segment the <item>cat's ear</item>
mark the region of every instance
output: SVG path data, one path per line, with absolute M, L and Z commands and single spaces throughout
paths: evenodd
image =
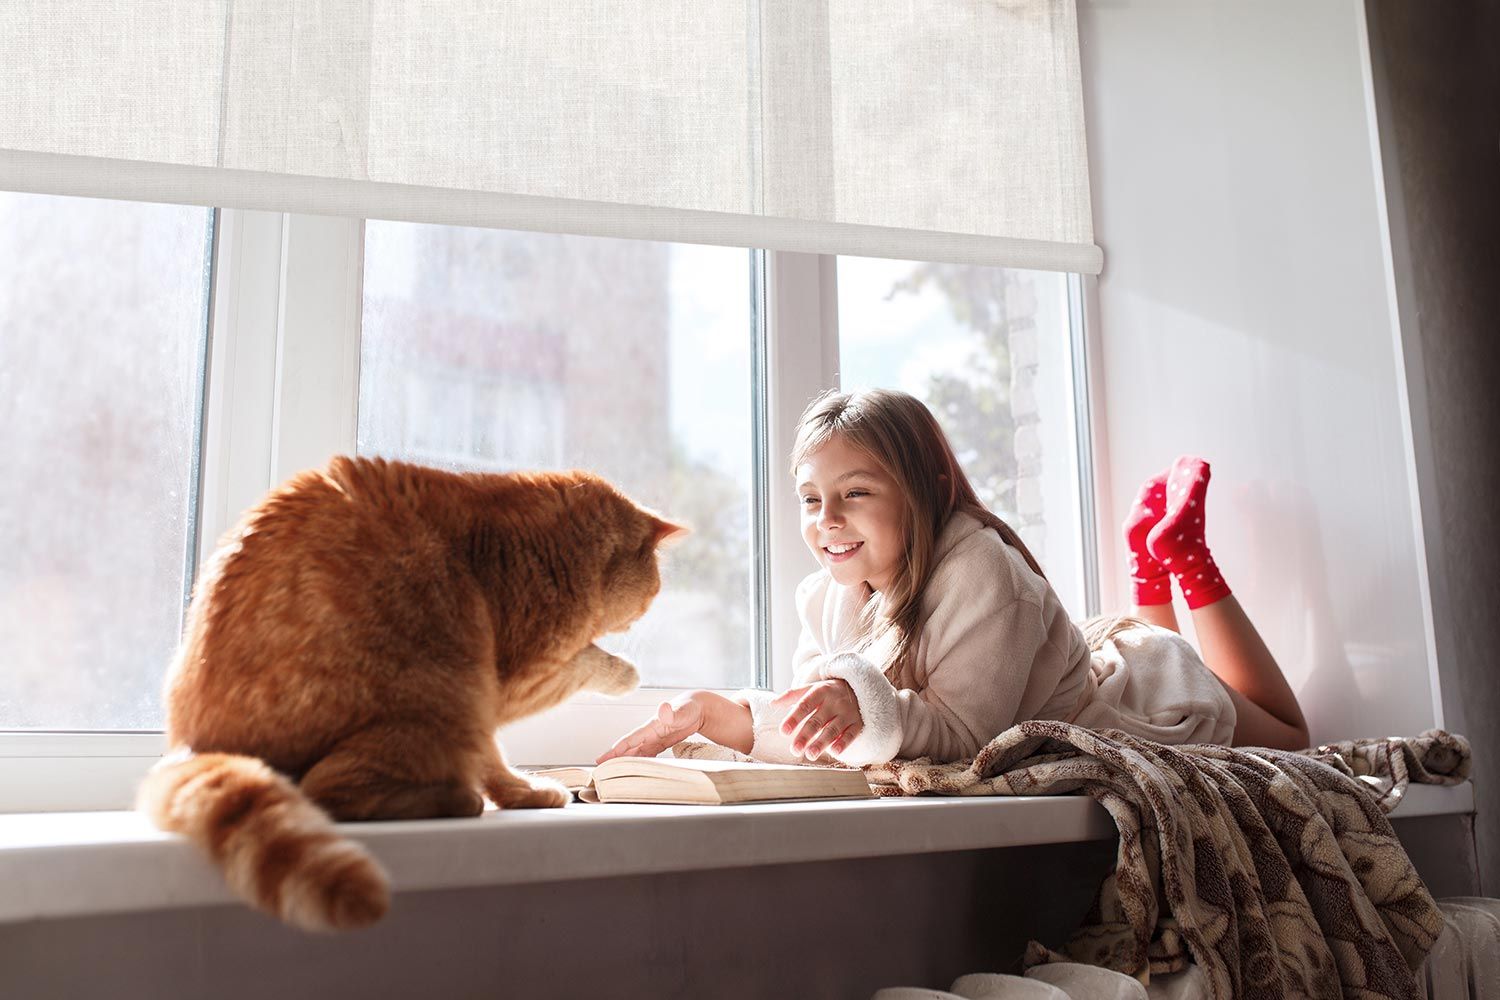
M 691 528 L 665 519 L 652 514 L 653 543 L 656 548 L 668 548 L 675 545 L 691 533 Z

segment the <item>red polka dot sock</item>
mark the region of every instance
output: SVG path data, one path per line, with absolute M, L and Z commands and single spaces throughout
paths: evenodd
M 1194 456 L 1181 456 L 1173 465 L 1168 475 L 1166 487 L 1166 514 L 1148 533 L 1146 545 L 1151 554 L 1175 576 L 1189 608 L 1194 609 L 1216 602 L 1231 593 L 1212 557 L 1205 541 L 1205 509 L 1206 493 L 1211 474 L 1209 464 Z
M 1146 481 L 1141 488 L 1123 524 L 1123 528 L 1129 551 L 1130 576 L 1133 600 L 1136 606 L 1169 604 L 1171 600 L 1170 572 L 1150 552 L 1147 545 L 1148 534 L 1166 512 L 1166 497 L 1167 473 L 1163 473 Z

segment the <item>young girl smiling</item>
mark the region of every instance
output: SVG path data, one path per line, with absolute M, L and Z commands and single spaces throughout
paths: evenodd
M 1144 486 L 1126 522 L 1137 616 L 1074 624 L 1019 536 L 980 502 L 934 417 L 918 399 L 892 389 L 822 395 L 803 413 L 792 457 L 804 540 L 822 567 L 798 585 L 796 601 L 802 628 L 793 663 L 795 687 L 779 695 L 749 689 L 730 697 L 711 691 L 684 692 L 599 757 L 654 755 L 694 733 L 767 762 L 821 759 L 860 766 L 900 758 L 964 759 L 1019 720 L 1053 718 L 1096 729 L 1114 728 L 1163 743 L 1213 742 L 1299 748 L 1307 745 L 1307 727 L 1288 683 L 1215 567 L 1202 537 L 1208 470 L 1201 460 L 1185 458 Z M 1207 662 L 1176 632 L 1169 580 L 1174 574 L 1190 606 Z

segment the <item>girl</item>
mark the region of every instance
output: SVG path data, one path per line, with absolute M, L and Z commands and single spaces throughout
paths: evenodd
M 792 457 L 806 543 L 822 568 L 804 580 L 795 593 L 802 629 L 794 660 L 795 687 L 779 696 L 751 689 L 729 697 L 710 691 L 691 691 L 661 705 L 655 718 L 618 740 L 599 760 L 622 755 L 654 755 L 694 733 L 767 762 L 832 759 L 853 766 L 919 756 L 946 762 L 966 758 L 1018 720 L 1057 719 L 1096 729 L 1114 728 L 1167 744 L 1198 742 L 1300 748 L 1308 744 L 1307 724 L 1280 669 L 1225 584 L 1203 541 L 1208 464 L 1186 456 L 1144 486 L 1126 521 L 1136 618 L 1095 619 L 1081 630 L 1069 618 L 1024 543 L 1007 524 L 983 507 L 931 412 L 913 396 L 890 390 L 823 394 L 802 415 Z M 1204 658 L 1177 634 L 1168 577 L 1175 576 L 1192 611 Z

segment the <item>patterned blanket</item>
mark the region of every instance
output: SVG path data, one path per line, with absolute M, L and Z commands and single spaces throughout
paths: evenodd
M 1351 741 L 1300 752 L 1156 744 L 1115 731 L 1095 732 L 1059 722 L 1032 721 L 1013 726 L 965 762 L 895 761 L 865 769 L 879 794 L 1032 795 L 1082 792 L 1098 800 L 1117 822 L 1120 838 L 1116 868 L 1106 879 L 1084 924 L 1057 953 L 1032 942 L 1025 958 L 1027 966 L 1066 959 L 1104 966 L 1141 977 L 1182 969 L 1190 958 L 1199 965 L 1215 999 L 1273 997 L 1418 998 L 1414 973 L 1443 927 L 1442 917 L 1385 817 L 1410 783 L 1458 784 L 1468 775 L 1470 752 L 1465 738 L 1435 730 L 1414 738 Z

